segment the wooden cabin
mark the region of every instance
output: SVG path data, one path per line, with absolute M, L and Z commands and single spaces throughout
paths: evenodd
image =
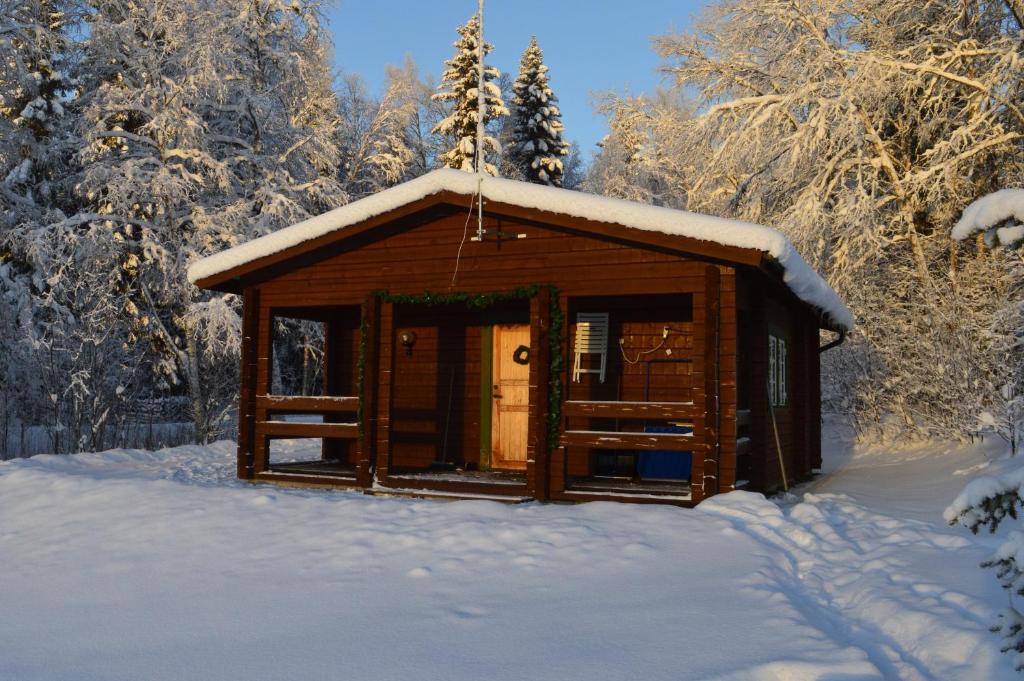
M 237 475 L 244 480 L 361 488 L 371 493 L 568 501 L 610 500 L 691 505 L 717 493 L 740 488 L 771 491 L 798 480 L 820 467 L 820 330 L 844 334 L 854 323 L 846 307 L 781 234 L 767 227 L 452 170 L 438 171 L 199 261 L 190 268 L 189 277 L 199 287 L 243 296 L 243 329 Z

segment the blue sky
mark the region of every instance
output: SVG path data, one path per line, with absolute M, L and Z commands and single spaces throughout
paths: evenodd
M 532 34 L 536 34 L 550 69 L 552 87 L 559 98 L 568 138 L 580 142 L 587 158 L 604 132 L 604 121 L 592 113 L 593 93 L 611 90 L 636 94 L 653 90 L 664 81 L 657 72 L 658 60 L 650 45 L 651 36 L 686 27 L 705 3 L 699 0 L 638 0 L 615 2 L 572 0 L 486 0 L 485 29 L 487 40 L 496 46 L 488 61 L 504 72 L 516 73 L 520 57 Z M 376 93 L 381 89 L 385 64 L 398 64 L 410 53 L 422 72 L 440 76 L 444 60 L 451 56 L 456 27 L 477 10 L 477 0 L 437 0 L 406 2 L 339 0 L 327 12 L 335 46 L 335 63 L 339 71 L 360 73 Z

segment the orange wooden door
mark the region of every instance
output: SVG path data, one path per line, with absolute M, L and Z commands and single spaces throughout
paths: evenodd
M 498 325 L 493 328 L 492 435 L 491 466 L 496 469 L 517 470 L 526 470 L 529 391 L 529 365 L 515 362 L 518 348 L 530 346 L 530 331 L 528 325 Z

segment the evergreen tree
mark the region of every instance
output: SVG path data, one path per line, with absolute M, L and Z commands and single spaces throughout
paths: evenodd
M 513 86 L 513 138 L 510 156 L 524 179 L 533 183 L 561 186 L 564 170 L 562 158 L 569 154 L 569 146 L 562 138 L 563 126 L 557 100 L 548 83 L 548 68 L 543 62 L 543 54 L 534 36 L 521 58 L 519 74 Z
M 65 75 L 69 67 L 72 48 L 65 29 L 78 17 L 77 4 L 64 0 L 0 0 L 0 228 L 37 220 L 55 202 L 53 180 L 65 174 L 55 168 L 59 155 L 50 148 L 58 136 L 65 115 L 64 96 L 70 87 Z
M 39 422 L 40 398 L 55 393 L 39 389 L 40 367 L 32 363 L 32 355 L 41 348 L 33 340 L 39 331 L 51 328 L 43 313 L 48 302 L 39 298 L 47 287 L 47 273 L 40 267 L 39 244 L 32 242 L 32 230 L 39 224 L 64 217 L 68 153 L 74 141 L 66 138 L 70 121 L 66 105 L 72 86 L 66 76 L 75 53 L 68 33 L 80 15 L 80 5 L 72 0 L 0 0 L 0 338 L 0 435 L 18 421 Z M 64 386 L 58 398 L 74 390 L 70 376 L 64 375 Z M 0 437 L 0 458 L 5 457 L 5 442 Z
M 434 127 L 433 131 L 448 138 L 452 146 L 437 159 L 445 166 L 472 172 L 476 170 L 475 159 L 478 113 L 479 51 L 478 47 L 479 17 L 475 15 L 465 24 L 457 29 L 460 37 L 453 45 L 457 51 L 453 57 L 445 62 L 447 68 L 442 77 L 438 92 L 432 96 L 437 101 L 452 103 L 450 113 Z M 499 69 L 484 65 L 484 125 L 502 116 L 507 116 L 509 112 L 502 99 L 500 89 L 493 81 L 500 76 Z M 500 153 L 500 145 L 495 137 L 486 133 L 483 140 L 483 170 L 492 175 L 497 175 L 497 167 L 488 160 L 487 146 L 495 154 Z M 485 56 L 494 48 L 490 43 L 484 43 L 483 50 Z

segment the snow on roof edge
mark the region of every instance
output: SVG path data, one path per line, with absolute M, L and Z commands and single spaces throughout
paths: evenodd
M 849 332 L 854 326 L 853 315 L 832 288 L 803 259 L 785 236 L 774 229 L 756 224 L 518 181 L 484 176 L 481 189 L 486 200 L 567 215 L 589 220 L 718 243 L 723 245 L 762 251 L 776 260 L 782 267 L 784 283 L 803 301 L 819 309 L 836 326 Z M 332 232 L 383 214 L 442 191 L 468 195 L 476 193 L 481 176 L 454 169 L 439 169 L 415 179 L 195 262 L 188 268 L 188 280 L 193 283 Z

